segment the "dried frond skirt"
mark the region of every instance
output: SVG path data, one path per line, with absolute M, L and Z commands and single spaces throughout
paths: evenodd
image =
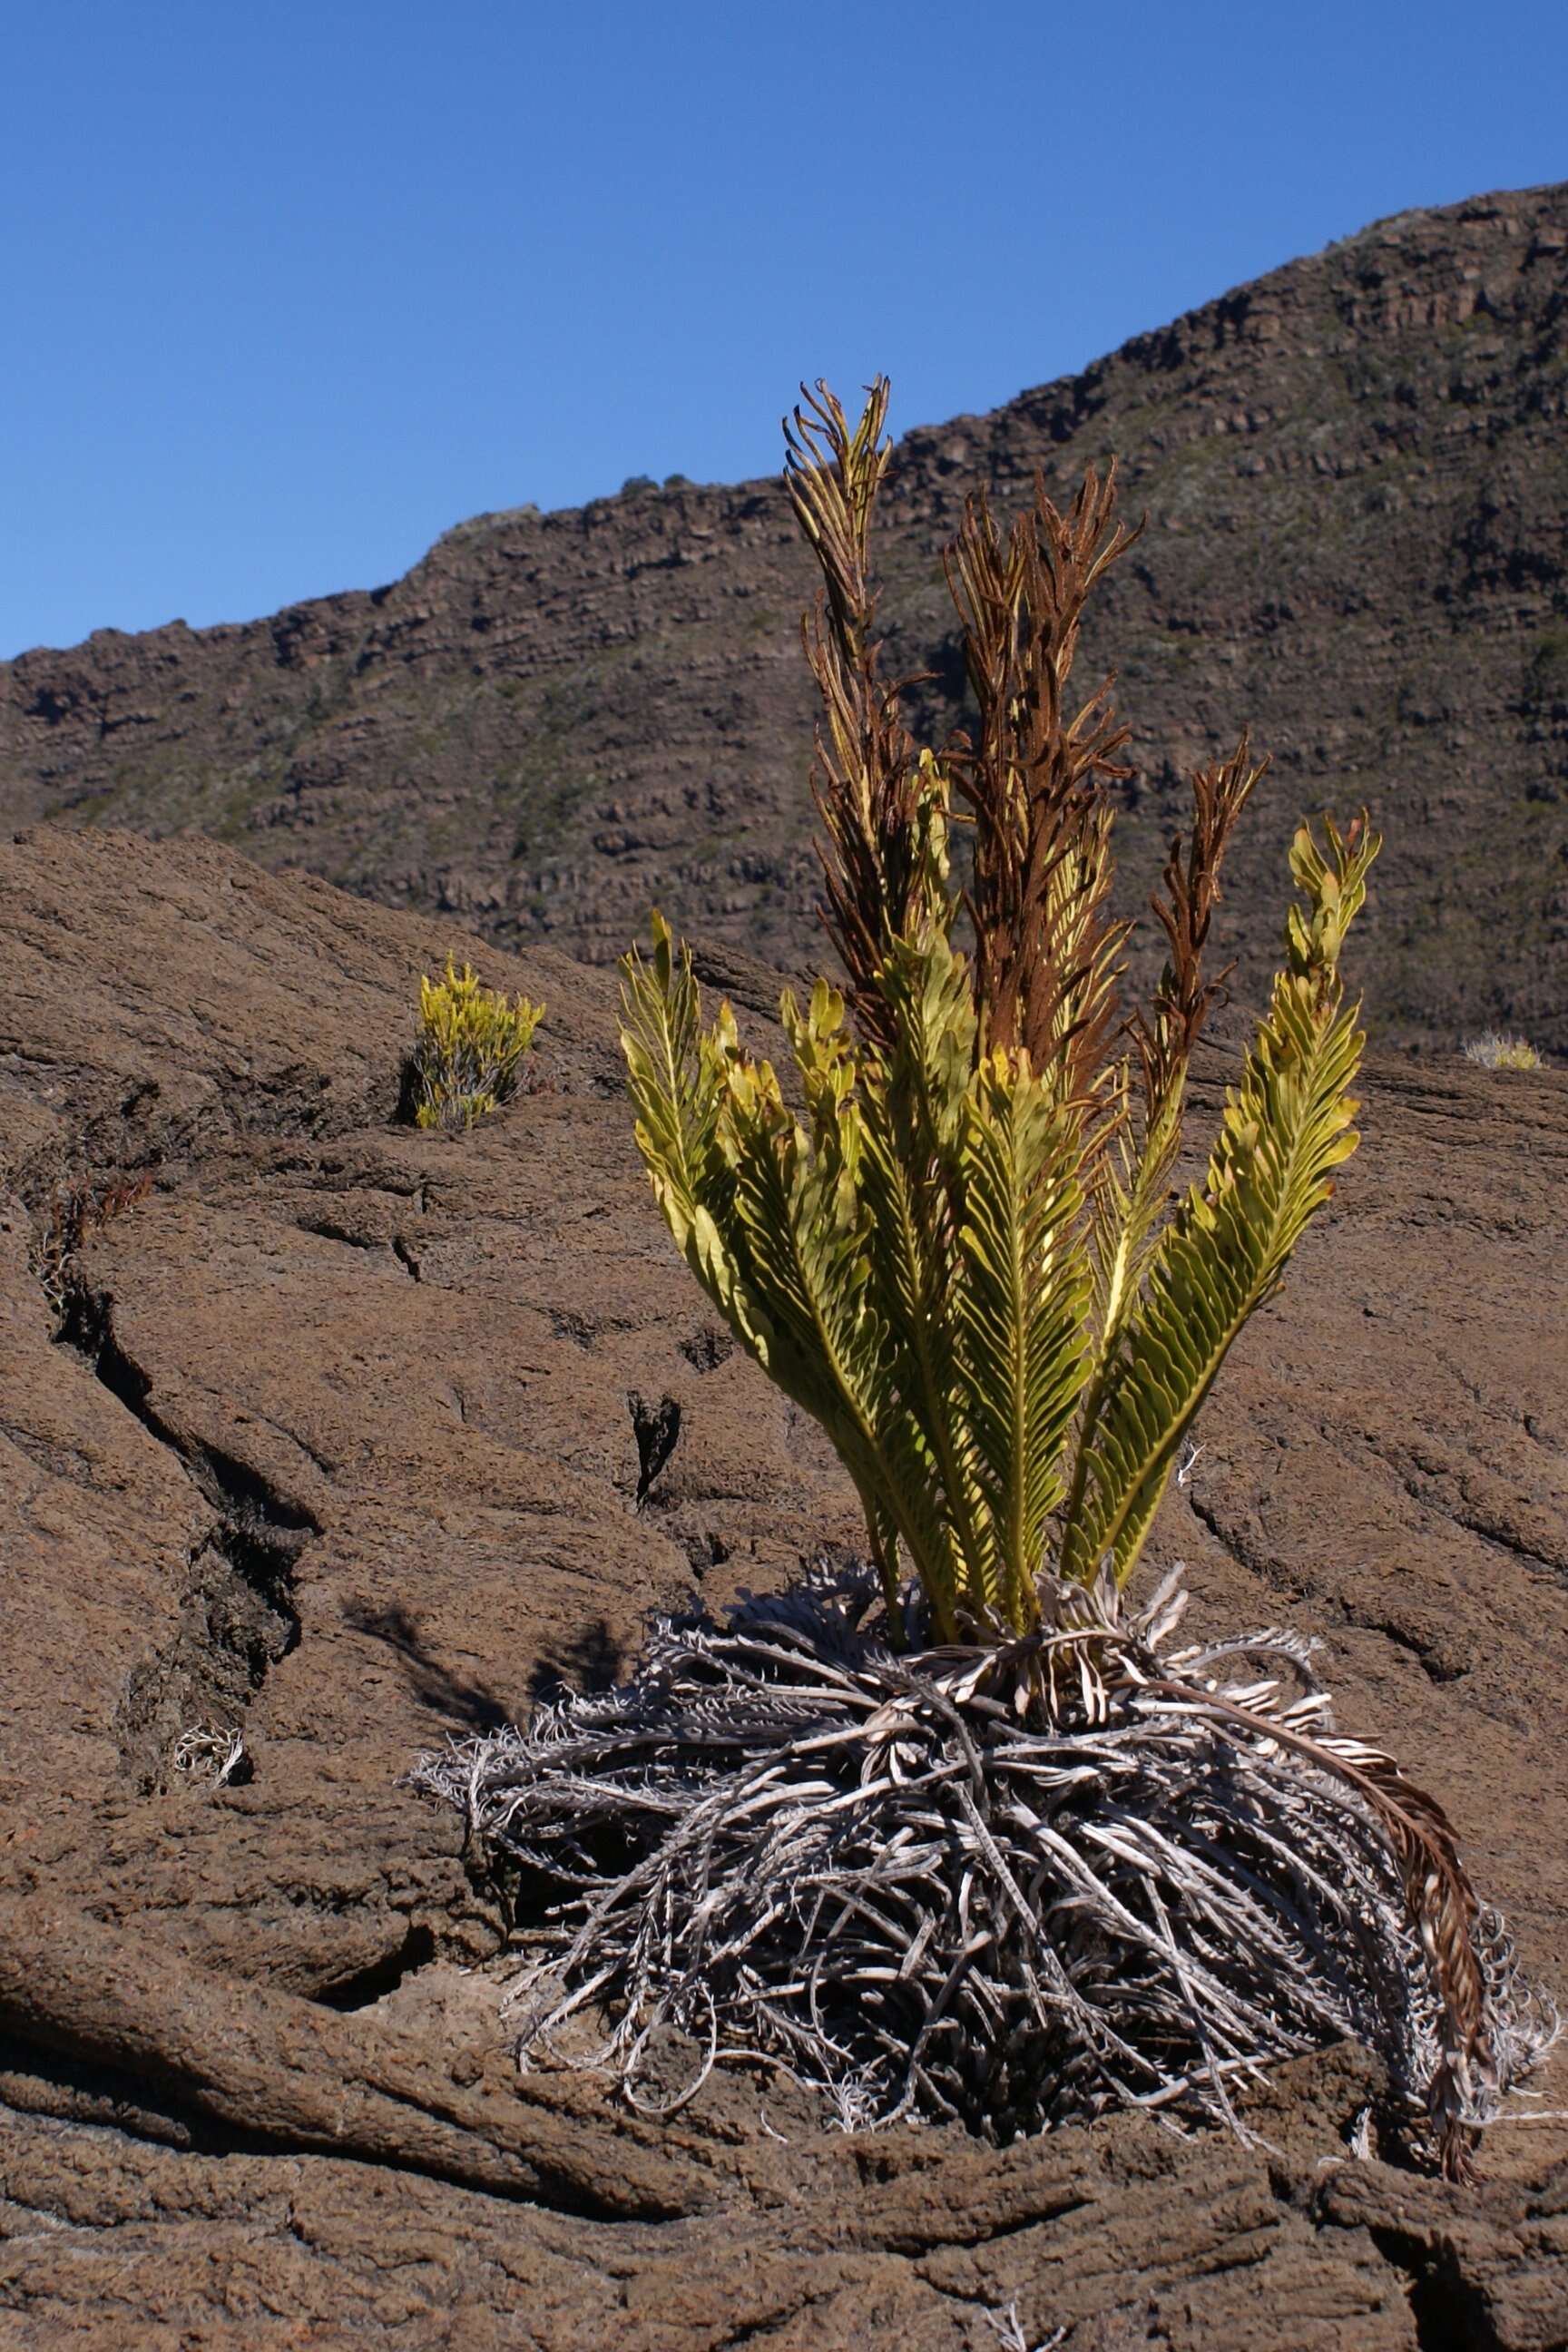
M 716 2062 L 766 2057 L 827 2094 L 847 2126 L 948 2117 L 1000 2141 L 1121 2105 L 1235 2120 L 1232 2092 L 1271 2063 L 1353 2035 L 1383 2057 L 1412 2137 L 1452 2171 L 1555 2028 L 1519 1975 L 1500 1922 L 1472 1896 L 1442 1813 L 1377 1750 L 1333 1737 L 1304 1642 L 1273 1630 L 1202 1652 L 1163 1649 L 1179 1608 L 1170 1579 L 1143 1620 L 1123 1622 L 1112 1594 L 1059 1591 L 1047 1631 L 1009 1647 L 893 1652 L 881 1636 L 874 1579 L 826 1570 L 780 1595 L 747 1599 L 726 1617 L 658 1620 L 627 1683 L 538 1708 L 528 1729 L 470 1738 L 417 1762 L 415 1784 L 460 1808 L 489 1845 L 545 1877 L 557 1897 L 508 2000 L 522 2058 L 554 2045 L 568 2019 L 609 2021 L 586 2062 L 613 2069 L 634 2103 L 646 2104 L 652 2055 L 678 2035 L 694 2053 L 687 2098 Z M 1270 1653 L 1287 1674 L 1266 1681 L 1235 1679 L 1240 1661 Z

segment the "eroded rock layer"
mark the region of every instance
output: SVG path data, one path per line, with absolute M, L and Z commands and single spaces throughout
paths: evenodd
M 1026 498 L 1037 467 L 1065 499 L 1089 462 L 1119 456 L 1129 510 L 1149 509 L 1150 530 L 1108 587 L 1084 636 L 1085 688 L 1114 665 L 1139 770 L 1123 840 L 1128 907 L 1142 904 L 1193 763 L 1232 748 L 1244 724 L 1275 760 L 1273 781 L 1234 859 L 1232 896 L 1245 985 L 1254 989 L 1273 950 L 1284 845 L 1304 811 L 1372 803 L 1389 843 L 1363 947 L 1379 1035 L 1447 1045 L 1498 1022 L 1568 1052 L 1568 186 L 1405 214 L 1236 291 L 995 412 L 906 434 L 885 500 L 881 550 L 896 667 L 932 674 L 916 700 L 933 740 L 960 716 L 961 667 L 939 558 L 968 493 L 984 488 L 1007 511 Z M 270 866 L 301 866 L 386 903 L 453 913 L 496 942 L 545 938 L 595 961 L 617 957 L 656 898 L 674 919 L 786 965 L 815 950 L 807 767 L 812 711 L 797 625 L 814 580 L 776 482 L 641 489 L 549 516 L 526 509 L 464 523 L 391 587 L 312 601 L 248 625 L 115 635 L 0 665 L 0 820 L 50 817 L 226 837 Z

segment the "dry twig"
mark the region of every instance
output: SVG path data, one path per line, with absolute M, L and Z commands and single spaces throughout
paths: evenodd
M 744 1601 L 727 1619 L 658 1620 L 628 1684 L 539 1708 L 529 1729 L 468 1738 L 419 1762 L 415 1783 L 460 1808 L 492 1845 L 557 1883 L 562 1902 L 508 1997 L 523 2058 L 553 2046 L 573 2018 L 605 2023 L 592 2054 L 643 2105 L 654 2055 L 674 2035 L 696 2051 L 681 2105 L 719 2062 L 765 2056 L 828 2094 L 847 2126 L 949 2117 L 1000 2140 L 1120 2106 L 1237 2122 L 1231 2093 L 1277 2061 L 1353 2035 L 1384 2057 L 1406 2122 L 1451 2172 L 1553 2029 L 1519 1975 L 1502 1927 L 1470 1896 L 1441 1812 L 1373 1749 L 1333 1737 L 1305 1643 L 1275 1628 L 1210 1650 L 1162 1654 L 1183 1600 L 1171 1578 L 1136 1625 L 1120 1621 L 1112 1591 L 1060 1588 L 1047 1629 L 1003 1649 L 956 1647 L 896 1654 L 882 1638 L 874 1575 L 819 1573 L 784 1594 Z M 1229 1659 L 1274 1659 L 1268 1679 L 1233 1680 Z

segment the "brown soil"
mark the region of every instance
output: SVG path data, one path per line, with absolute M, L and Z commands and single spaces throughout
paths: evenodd
M 996 2152 L 934 2129 L 848 2140 L 772 2087 L 731 2076 L 668 2126 L 630 2117 L 590 2078 L 514 2074 L 500 2044 L 490 1976 L 502 1912 L 457 1822 L 398 1785 L 419 1748 L 522 1710 L 546 1677 L 611 1672 L 651 1606 L 784 1578 L 820 1543 L 855 1539 L 853 1501 L 822 1445 L 713 1328 L 645 1196 L 619 1087 L 611 979 L 541 948 L 517 962 L 430 923 L 258 870 L 218 845 L 39 829 L 0 849 L 0 1317 L 5 1641 L 0 1727 L 0 2341 L 26 2347 L 537 2347 L 552 2352 L 981 2348 L 1012 2303 L 1031 2347 L 1061 2327 L 1067 2352 L 1143 2347 L 1542 2351 L 1568 2341 L 1568 2133 L 1551 2123 L 1499 2129 L 1475 2193 L 1346 2156 L 1346 2132 L 1380 2089 L 1369 2060 L 1348 2048 L 1292 2067 L 1252 2110 L 1257 2148 L 1125 2119 Z M 1205 1453 L 1154 1548 L 1187 1559 L 1207 1623 L 1291 1622 L 1327 1636 L 1345 1723 L 1387 1741 L 1451 1808 L 1474 1871 L 1550 1985 L 1568 1982 L 1568 1770 L 1558 1732 L 1568 1607 L 1568 1077 L 1374 1060 L 1365 1089 L 1365 1145 L 1284 1292 L 1239 1348 L 1202 1429 Z M 452 947 L 549 1003 L 533 1092 L 461 1141 L 425 1138 L 392 1122 L 418 977 Z M 36 1267 L 62 1186 L 153 1172 L 152 1192 L 85 1234 L 60 1335 Z M 174 1742 L 203 1719 L 241 1727 L 253 1776 L 212 1794 L 173 1769 Z M 710 969 L 753 1016 L 771 1001 L 769 975 L 735 957 Z M 638 1508 L 650 1431 L 677 1433 Z

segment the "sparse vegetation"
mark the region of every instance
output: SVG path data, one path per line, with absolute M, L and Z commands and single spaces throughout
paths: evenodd
M 421 978 L 421 1029 L 407 1067 L 405 1093 L 415 1123 L 422 1129 L 447 1133 L 462 1132 L 500 1106 L 516 1092 L 521 1066 L 546 1008 L 521 995 L 515 1000 L 482 985 L 466 961 L 459 973 L 450 957 L 441 981 Z
M 47 1300 L 57 1329 L 65 1325 L 70 1302 L 78 1256 L 88 1235 L 118 1219 L 148 1197 L 154 1182 L 152 1171 L 144 1169 L 130 1175 L 95 1180 L 82 1175 L 60 1183 L 47 1202 L 40 1220 L 33 1251 L 33 1268 Z
M 478 541 L 512 526 L 540 520 L 542 510 L 536 503 L 529 502 L 504 509 L 489 510 L 463 520 L 444 531 L 434 543 L 430 552 L 442 549 L 449 550 Z
M 1467 1042 L 1464 1049 L 1466 1059 L 1489 1069 L 1537 1070 L 1542 1066 L 1542 1055 L 1525 1038 L 1489 1031 Z
M 1206 960 L 1226 845 L 1261 773 L 1247 748 L 1194 775 L 1191 824 L 1173 844 L 1153 907 L 1169 954 L 1152 1001 L 1125 1014 L 1118 1000 L 1125 929 L 1110 916 L 1113 785 L 1124 740 L 1103 688 L 1075 709 L 1067 694 L 1083 604 L 1131 540 L 1093 470 L 1066 513 L 1044 491 L 1005 537 L 973 500 L 948 563 L 979 725 L 936 753 L 912 740 L 879 663 L 868 532 L 888 452 L 883 383 L 854 428 L 826 391 L 795 416 L 788 485 L 826 592 L 805 638 L 825 709 L 816 783 L 829 929 L 846 980 L 781 1005 L 796 1086 L 743 1050 L 728 1005 L 706 1026 L 689 956 L 656 916 L 651 956 L 626 960 L 623 1034 L 641 1150 L 659 1207 L 691 1270 L 738 1342 L 830 1438 L 865 1509 L 868 1559 L 731 1611 L 660 1623 L 622 1688 L 539 1708 L 528 1731 L 477 1738 L 418 1771 L 501 1847 L 562 1885 L 563 1906 L 516 1988 L 523 2049 L 548 2045 L 586 2007 L 604 2019 L 593 2062 L 614 2065 L 634 2101 L 671 2028 L 697 2047 L 689 2095 L 721 2054 L 762 2053 L 826 2090 L 848 2125 L 925 2113 L 1003 2138 L 1119 2104 L 1234 2118 L 1231 2091 L 1269 2062 L 1350 2032 L 1383 2053 L 1405 2113 L 1452 2170 L 1544 2035 L 1497 1921 L 1478 1906 L 1442 1811 L 1377 1749 L 1335 1737 L 1308 1644 L 1276 1629 L 1191 1650 L 1170 1647 L 1185 1602 L 1179 1568 L 1134 1612 L 1126 1591 L 1213 1380 L 1354 1148 L 1352 1086 L 1363 1040 L 1339 965 L 1379 844 L 1366 819 L 1297 833 L 1283 961 L 1200 1181 L 1174 1191 L 1189 1060 L 1222 984 Z M 952 824 L 971 829 L 973 881 L 961 892 L 948 863 Z

